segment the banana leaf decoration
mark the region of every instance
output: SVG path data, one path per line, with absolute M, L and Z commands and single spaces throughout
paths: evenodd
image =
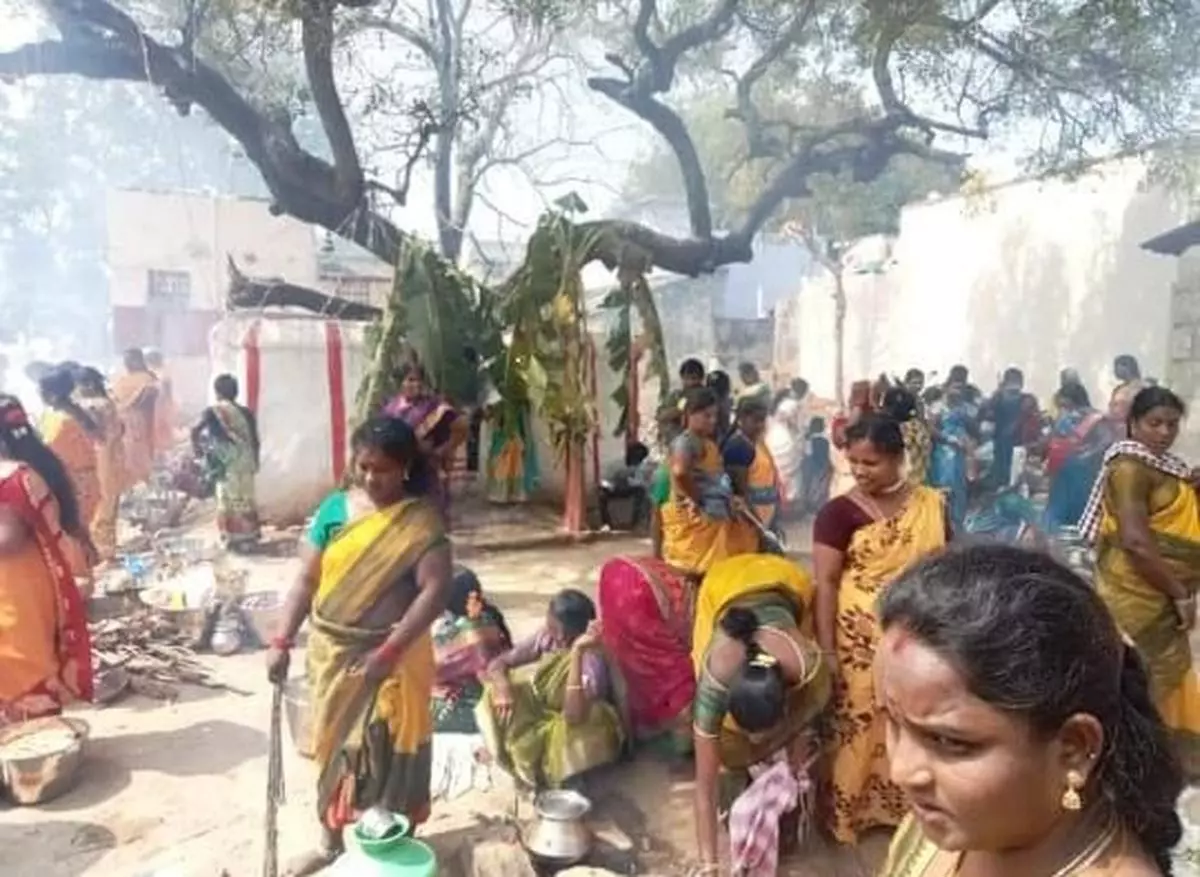
M 659 406 L 666 403 L 669 393 L 669 373 L 660 319 L 648 282 L 642 272 L 622 272 L 620 285 L 610 292 L 601 303 L 601 307 L 616 311 L 615 321 L 606 339 L 607 362 L 610 369 L 621 377 L 610 397 L 621 411 L 618 422 L 612 434 L 619 437 L 625 433 L 630 420 L 630 388 L 631 372 L 634 365 L 633 348 L 636 343 L 649 354 L 648 376 L 659 379 Z M 641 326 L 641 338 L 634 330 L 634 312 Z

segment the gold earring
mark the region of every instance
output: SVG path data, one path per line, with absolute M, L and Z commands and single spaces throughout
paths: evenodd
M 1061 801 L 1062 808 L 1067 811 L 1078 811 L 1082 809 L 1082 800 L 1079 793 L 1086 783 L 1079 771 L 1069 770 L 1066 777 L 1067 788 L 1063 794 Z

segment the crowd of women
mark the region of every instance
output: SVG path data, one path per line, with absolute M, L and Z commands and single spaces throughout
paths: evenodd
M 1170 874 L 1170 851 L 1181 835 L 1175 804 L 1185 779 L 1200 769 L 1200 699 L 1188 641 L 1200 576 L 1200 514 L 1195 473 L 1171 452 L 1185 407 L 1169 389 L 1142 386 L 1106 418 L 1122 418 L 1123 438 L 1103 448 L 1077 524 L 1098 552 L 1095 588 L 1045 554 L 985 543 L 945 547 L 956 534 L 954 485 L 936 484 L 946 420 L 904 385 L 856 396 L 862 404 L 830 425 L 853 484 L 824 498 L 813 522 L 812 574 L 782 555 L 777 532 L 789 489 L 769 445 L 771 414 L 804 406 L 803 393 L 775 397 L 747 370 L 738 399 L 696 374 L 658 418 L 664 455 L 651 484 L 655 550 L 647 557 L 614 557 L 601 569 L 596 602 L 574 589 L 553 596 L 540 629 L 518 640 L 476 576 L 452 564 L 439 471 L 463 431 L 458 416 L 414 379 L 398 401 L 354 431 L 352 477 L 318 507 L 304 541 L 301 570 L 268 653 L 269 676 L 284 682 L 297 635 L 305 621 L 322 844 L 291 871 L 312 874 L 341 853 L 341 828 L 377 803 L 420 823 L 430 814 L 433 735 L 477 734 L 491 760 L 532 788 L 575 784 L 640 747 L 659 746 L 694 759 L 699 872 L 719 874 L 721 814 L 726 812 L 731 870 L 752 875 L 773 873 L 777 859 L 813 829 L 850 844 L 872 830 L 896 830 L 884 876 Z M 55 712 L 66 699 L 90 697 L 90 656 L 71 556 L 91 544 L 81 487 L 14 398 L 2 398 L 0 417 L 0 709 L 17 717 Z M 992 403 L 993 468 L 1030 446 L 1020 426 L 1030 407 L 1011 372 Z M 78 421 L 87 397 L 55 373 L 47 385 L 48 417 Z M 1085 419 L 1078 382 L 1064 381 L 1058 416 Z M 953 374 L 947 396 L 975 396 L 964 374 Z M 237 386 L 222 379 L 218 397 L 232 403 Z M 910 424 L 930 421 L 928 443 Z
M 1078 525 L 1097 545 L 1099 580 L 1095 588 L 1048 556 L 993 543 L 945 547 L 955 534 L 953 489 L 926 484 L 942 434 L 937 412 L 926 442 L 911 425 L 927 418 L 912 388 L 896 385 L 831 425 L 853 483 L 821 504 L 813 525 L 813 573 L 782 556 L 775 536 L 788 488 L 769 446 L 769 406 L 786 415 L 805 401 L 790 394 L 772 399 L 745 374 L 748 391 L 733 401 L 689 362 L 682 387 L 658 419 L 663 456 L 651 481 L 653 554 L 610 558 L 600 573 L 596 601 L 573 589 L 555 595 L 537 632 L 518 641 L 474 574 L 450 563 L 441 498 L 429 481 L 436 460 L 409 421 L 384 414 L 355 432 L 355 482 L 323 503 L 310 528 L 304 573 L 289 599 L 287 622 L 270 650 L 270 676 L 284 679 L 294 636 L 309 618 L 308 675 L 314 690 L 323 844 L 293 872 L 309 873 L 340 853 L 340 830 L 364 806 L 381 802 L 419 822 L 429 813 L 431 748 L 434 734 L 476 734 L 489 758 L 530 788 L 572 785 L 643 746 L 694 758 L 698 869 L 717 874 L 721 813 L 727 813 L 731 867 L 737 873 L 764 874 L 811 829 L 848 844 L 875 830 L 896 830 L 886 877 L 1169 872 L 1169 851 L 1181 836 L 1174 800 L 1194 769 L 1200 709 L 1188 642 L 1200 569 L 1200 516 L 1192 472 L 1170 453 L 1184 407 L 1166 388 L 1142 387 L 1120 412 L 1126 438 L 1103 449 Z M 1000 468 L 1025 439 L 1017 423 L 1029 408 L 1011 373 L 993 405 Z M 1084 417 L 1076 381 L 1058 393 L 1059 417 Z M 971 394 L 965 374 L 954 374 L 948 395 Z
M 0 577 L 0 723 L 55 714 L 71 699 L 89 699 L 92 692 L 92 669 L 84 603 L 94 568 L 116 561 L 118 513 L 121 494 L 147 479 L 153 462 L 156 437 L 168 428 L 169 382 L 151 371 L 162 359 L 133 350 L 125 358 L 126 371 L 109 387 L 98 369 L 67 363 L 35 369 L 44 414 L 35 423 L 17 397 L 0 393 Z

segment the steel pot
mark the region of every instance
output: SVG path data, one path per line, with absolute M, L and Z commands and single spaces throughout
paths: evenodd
M 558 790 L 544 792 L 535 799 L 535 820 L 524 836 L 524 844 L 529 853 L 535 858 L 543 862 L 563 866 L 573 865 L 584 859 L 591 850 L 592 836 L 584 821 L 591 808 L 590 800 L 576 791 Z

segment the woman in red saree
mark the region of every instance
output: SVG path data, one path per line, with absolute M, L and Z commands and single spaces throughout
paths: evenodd
M 83 600 L 72 575 L 67 553 L 71 538 L 87 538 L 69 477 L 58 459 L 39 439 L 18 399 L 0 394 L 0 724 L 56 714 L 71 700 L 91 700 L 93 692 L 90 647 Z
M 662 561 L 654 558 L 618 556 L 610 559 L 601 569 L 597 594 L 605 652 L 616 662 L 626 685 L 631 721 L 635 736 L 642 740 L 669 735 L 674 748 L 681 753 L 690 751 L 695 674 L 691 658 L 691 637 L 695 592 L 684 576 Z

